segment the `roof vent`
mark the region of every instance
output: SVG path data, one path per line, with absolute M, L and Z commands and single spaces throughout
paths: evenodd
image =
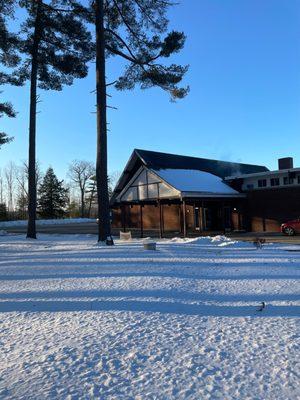
M 278 159 L 278 166 L 279 170 L 290 169 L 294 168 L 293 167 L 293 158 L 291 157 L 286 157 L 284 158 Z

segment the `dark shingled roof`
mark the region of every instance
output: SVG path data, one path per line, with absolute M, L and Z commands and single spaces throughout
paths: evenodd
M 264 166 L 222 161 L 200 158 L 179 155 L 143 150 L 135 149 L 135 153 L 140 157 L 142 161 L 147 167 L 155 170 L 166 169 L 181 169 L 198 170 L 208 172 L 223 178 L 237 174 L 248 174 L 268 171 L 268 169 Z
M 180 169 L 197 170 L 211 173 L 222 178 L 237 174 L 248 174 L 268 171 L 268 169 L 264 166 L 246 164 L 222 161 L 171 154 L 151 151 L 138 149 L 135 149 L 132 154 L 114 190 L 111 200 L 111 204 L 113 204 L 117 196 L 123 189 L 138 169 L 143 165 L 150 169 L 156 170 L 165 169 Z

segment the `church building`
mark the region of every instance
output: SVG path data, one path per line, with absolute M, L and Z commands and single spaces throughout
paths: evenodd
M 133 235 L 142 237 L 149 236 L 169 237 L 174 236 L 191 236 L 234 231 L 279 231 L 280 224 L 291 218 L 300 217 L 300 169 L 293 168 L 292 159 L 288 158 L 280 160 L 278 171 L 270 171 L 264 166 L 214 160 L 135 149 L 130 158 L 114 190 L 111 200 L 113 230 L 131 231 Z

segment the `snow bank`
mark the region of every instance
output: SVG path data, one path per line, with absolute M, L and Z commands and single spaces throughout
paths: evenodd
M 205 236 L 194 238 L 174 238 L 169 241 L 172 243 L 176 243 L 180 244 L 187 243 L 201 245 L 209 245 L 217 247 L 225 247 L 229 246 L 235 248 L 244 247 L 254 247 L 249 243 L 236 241 L 232 239 L 222 235 L 218 235 L 216 236 Z

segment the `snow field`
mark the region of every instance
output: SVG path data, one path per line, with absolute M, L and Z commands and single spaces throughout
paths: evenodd
M 64 219 L 55 219 L 41 220 L 37 220 L 36 223 L 37 226 L 48 225 L 58 225 L 69 224 L 76 223 L 74 224 L 83 223 L 96 222 L 96 220 L 95 219 L 85 218 L 68 218 Z M 14 221 L 0 221 L 0 228 L 12 227 L 27 226 L 27 220 L 18 220 Z
M 143 251 L 142 241 L 123 242 L 117 241 L 113 248 L 98 247 L 93 236 L 40 235 L 39 241 L 26 240 L 21 236 L 6 235 L 0 238 L 0 399 L 231 399 L 296 399 L 300 398 L 299 381 L 299 324 L 300 308 L 299 285 L 300 253 L 286 251 L 289 247 L 280 245 L 267 245 L 261 250 L 256 250 L 252 244 L 231 241 L 223 237 L 184 240 L 178 239 L 159 241 L 157 252 Z M 256 311 L 262 300 L 268 305 L 262 312 Z

